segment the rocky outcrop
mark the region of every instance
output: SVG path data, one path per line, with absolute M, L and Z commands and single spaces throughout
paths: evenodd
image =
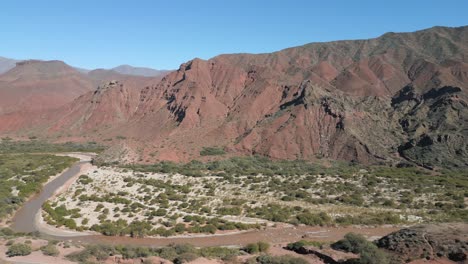
M 422 225 L 403 229 L 379 239 L 377 242 L 378 247 L 385 249 L 396 256 L 403 261 L 409 261 L 419 259 L 434 259 L 444 257 L 449 259 L 458 263 L 468 263 L 468 224 L 435 224 L 433 225 Z

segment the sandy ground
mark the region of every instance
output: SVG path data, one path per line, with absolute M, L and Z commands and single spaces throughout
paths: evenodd
M 325 242 L 333 242 L 343 238 L 345 234 L 352 232 L 361 234 L 367 237 L 378 238 L 400 229 L 401 227 L 386 226 L 380 227 L 319 227 L 299 226 L 297 227 L 286 227 L 268 228 L 264 230 L 254 230 L 242 233 L 213 236 L 208 235 L 203 237 L 179 237 L 157 238 L 106 237 L 101 235 L 96 236 L 74 237 L 69 239 L 76 241 L 91 243 L 101 243 L 115 245 L 157 246 L 160 247 L 172 244 L 181 244 L 188 243 L 198 247 L 219 246 L 244 246 L 249 243 L 254 243 L 260 241 L 268 242 L 271 244 L 277 244 L 294 242 L 306 238 L 307 240 Z

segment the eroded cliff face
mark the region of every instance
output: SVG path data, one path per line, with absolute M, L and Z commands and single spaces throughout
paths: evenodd
M 302 159 L 331 158 L 366 163 L 391 162 L 406 159 L 426 166 L 443 165 L 446 161 L 455 166 L 466 166 L 466 124 L 467 44 L 467 28 L 434 28 L 429 30 L 408 34 L 387 34 L 377 39 L 313 44 L 269 54 L 252 55 L 248 54 L 222 55 L 207 61 L 195 59 L 182 65 L 177 71 L 169 74 L 158 84 L 145 90 L 136 116 L 140 119 L 132 126 L 141 127 L 151 123 L 160 125 L 151 129 L 157 135 L 151 151 L 156 156 L 165 159 L 186 160 L 196 156 L 202 146 L 223 146 L 230 152 L 241 154 L 258 154 L 280 159 Z M 134 129 L 135 133 L 150 140 L 155 137 Z

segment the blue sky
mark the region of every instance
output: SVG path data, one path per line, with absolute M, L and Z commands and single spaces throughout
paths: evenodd
M 152 67 L 159 69 L 175 69 L 182 63 L 195 57 L 207 59 L 222 53 L 237 53 L 242 52 L 255 53 L 270 52 L 307 43 L 346 39 L 356 39 L 376 37 L 388 31 L 399 32 L 413 31 L 438 25 L 445 26 L 457 26 L 468 25 L 468 0 L 423 1 L 417 0 L 394 1 L 343 0 L 309 1 L 290 0 L 278 1 L 272 0 L 200 1 L 144 1 L 68 0 L 34 1 L 10 0 L 0 2 L 0 56 L 12 58 L 60 59 L 74 66 L 86 68 L 108 68 L 123 64 Z

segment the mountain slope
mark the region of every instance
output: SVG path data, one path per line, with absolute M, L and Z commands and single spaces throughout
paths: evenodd
M 203 147 L 222 147 L 231 155 L 262 155 L 278 159 L 302 159 L 311 160 L 324 158 L 369 163 L 394 163 L 409 162 L 428 167 L 441 166 L 468 167 L 468 27 L 452 28 L 436 27 L 412 33 L 388 33 L 374 39 L 309 44 L 268 54 L 235 54 L 221 55 L 209 60 L 195 59 L 181 65 L 177 71 L 170 72 L 161 79 L 151 77 L 143 83 L 117 85 L 89 93 L 60 108 L 61 116 L 47 118 L 47 122 L 15 126 L 20 130 L 26 128 L 46 132 L 50 136 L 69 134 L 71 138 L 81 137 L 106 143 L 105 138 L 120 138 L 122 143 L 136 155 L 134 161 L 170 160 L 186 161 L 199 157 Z M 113 75 L 112 71 L 95 73 L 101 80 Z M 108 153 L 118 152 L 115 143 Z
M 222 146 L 232 152 L 267 155 L 274 158 L 303 159 L 325 158 L 351 160 L 367 163 L 399 161 L 401 157 L 423 164 L 466 166 L 468 162 L 466 147 L 467 138 L 466 101 L 468 46 L 468 27 L 456 28 L 444 28 L 438 27 L 413 33 L 387 34 L 375 39 L 312 44 L 268 54 L 242 54 L 222 55 L 206 61 L 197 59 L 182 65 L 179 70 L 168 75 L 153 89 L 144 91 L 144 101 L 139 108 L 140 120 L 131 124 L 130 132 L 155 143 L 151 154 L 162 158 L 187 160 L 196 155 L 201 146 Z M 442 142 L 444 151 L 438 153 L 435 149 L 419 147 L 418 142 L 427 137 L 436 138 L 433 142 L 439 144 L 437 138 L 452 132 L 457 134 L 449 137 L 447 144 Z M 419 98 L 419 103 L 404 107 L 405 102 L 413 99 L 400 95 L 410 88 L 414 97 Z M 412 129 L 405 128 L 405 120 L 416 115 L 418 117 L 411 121 Z M 151 127 L 152 135 L 147 134 L 142 127 Z M 420 130 L 415 134 L 416 127 L 426 127 L 425 131 Z M 159 124 L 157 128 L 149 123 Z M 450 115 L 450 119 L 441 118 Z

